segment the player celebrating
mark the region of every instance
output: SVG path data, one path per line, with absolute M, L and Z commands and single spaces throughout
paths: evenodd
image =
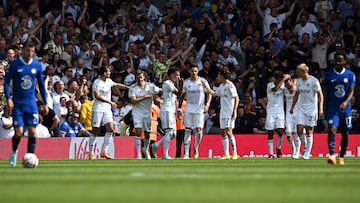
M 113 121 L 114 123 L 113 115 L 110 107 L 116 108 L 117 104 L 111 100 L 111 91 L 112 87 L 116 87 L 124 89 L 128 89 L 129 87 L 120 83 L 115 83 L 111 78 L 110 80 L 111 71 L 108 67 L 102 66 L 99 70 L 99 75 L 100 77 L 95 80 L 92 86 L 92 91 L 94 100 L 92 110 L 92 126 L 93 134 L 90 135 L 89 140 L 89 159 L 91 160 L 95 159 L 93 152 L 94 145 L 96 137 L 100 135 L 100 126 L 104 125 L 106 130 L 104 138 L 104 142 L 102 151 L 100 157 L 108 159 L 112 159 L 112 157 L 108 154 L 108 150 L 112 142 L 114 130 Z
M 142 151 L 147 159 L 152 159 L 148 150 L 150 141 L 149 142 L 151 127 L 151 116 L 150 111 L 154 94 L 158 94 L 161 90 L 160 88 L 153 84 L 145 81 L 145 73 L 141 70 L 137 70 L 136 75 L 136 83 L 131 86 L 129 90 L 129 97 L 130 101 L 133 105 L 132 114 L 134 127 L 136 131 L 135 142 L 137 158 L 140 159 L 142 158 L 141 150 L 141 139 L 140 137 L 143 131 L 145 136 L 144 141 L 144 146 L 142 149 Z
M 204 104 L 206 94 L 206 90 L 202 84 L 202 80 L 206 86 L 209 86 L 208 82 L 203 78 L 197 75 L 199 71 L 197 66 L 192 66 L 190 70 L 190 77 L 184 81 L 183 90 L 187 102 L 184 114 L 184 124 L 185 128 L 184 143 L 185 152 L 184 155 L 184 159 L 189 159 L 189 155 L 191 139 L 191 134 L 193 127 L 196 129 L 196 137 L 194 149 L 194 157 L 196 160 L 199 156 L 198 148 L 202 138 L 202 130 L 204 126 L 204 112 L 207 112 L 212 98 L 210 94 L 207 95 L 207 102 L 208 103 Z
M 19 58 L 10 62 L 10 65 L 5 77 L 4 89 L 8 107 L 12 109 L 15 132 L 15 134 L 12 139 L 12 151 L 9 162 L 10 167 L 15 167 L 16 163 L 18 150 L 17 149 L 24 132 L 24 126 L 26 125 L 28 132 L 28 143 L 27 147 L 28 153 L 34 153 L 36 145 L 36 140 L 35 136 L 36 132 L 36 127 L 39 121 L 38 116 L 38 112 L 36 100 L 36 83 L 38 83 L 42 99 L 45 105 L 45 112 L 48 112 L 46 93 L 46 89 L 43 77 L 41 63 L 33 59 L 35 51 L 35 43 L 31 41 L 28 41 L 23 44 L 22 52 Z M 12 79 L 12 90 L 10 84 Z M 12 98 L 10 93 L 12 91 Z
M 266 109 L 267 113 L 265 127 L 268 132 L 268 141 L 269 159 L 274 158 L 273 150 L 273 146 L 274 140 L 273 141 L 274 131 L 278 134 L 277 153 L 277 157 L 282 157 L 281 150 L 281 146 L 283 138 L 285 123 L 284 100 L 284 92 L 285 88 L 284 81 L 290 79 L 290 75 L 286 74 L 285 75 L 279 71 L 275 71 L 273 77 L 274 75 L 274 81 L 269 82 L 267 85 L 267 95 L 268 101 Z
M 299 158 L 300 154 L 300 146 L 302 143 L 304 147 L 305 145 L 305 139 L 303 135 L 300 139 L 297 133 L 296 126 L 296 118 L 297 106 L 295 105 L 293 114 L 290 113 L 291 106 L 293 102 L 293 98 L 295 94 L 296 86 L 297 79 L 293 78 L 295 79 L 289 79 L 285 81 L 285 86 L 286 88 L 284 93 L 285 97 L 285 104 L 286 102 L 285 109 L 286 109 L 285 116 L 285 132 L 288 140 L 291 145 L 292 149 L 292 158 L 297 159 Z M 295 143 L 292 136 L 292 135 L 293 134 L 295 134 Z
M 343 53 L 336 53 L 335 58 L 336 64 L 334 69 L 332 69 L 325 73 L 325 86 L 328 88 L 325 95 L 327 99 L 327 118 L 329 127 L 328 130 L 328 146 L 330 155 L 328 158 L 327 162 L 334 165 L 336 164 L 335 151 L 335 136 L 338 126 L 341 130 L 341 145 L 340 155 L 338 161 L 338 165 L 344 165 L 344 156 L 347 148 L 348 142 L 348 137 L 349 131 L 352 127 L 352 121 L 351 123 L 352 116 L 351 105 L 350 100 L 354 94 L 355 82 L 355 76 L 353 72 L 345 68 L 346 59 L 346 55 Z
M 176 100 L 177 94 L 181 94 L 182 86 L 182 80 L 180 80 L 180 70 L 175 67 L 171 67 L 167 73 L 169 79 L 165 81 L 162 85 L 162 98 L 163 102 L 161 106 L 160 113 L 160 117 L 162 128 L 165 132 L 165 136 L 160 140 L 154 144 L 153 148 L 153 154 L 156 154 L 156 148 L 162 144 L 164 145 L 163 152 L 163 159 L 168 160 L 172 159 L 168 153 L 170 142 L 176 135 L 176 120 L 175 116 L 177 108 L 176 107 Z M 174 85 L 177 81 L 180 86 L 178 88 Z
M 229 150 L 229 138 L 233 153 L 231 159 L 238 159 L 236 143 L 236 140 L 234 136 L 232 131 L 235 126 L 235 121 L 237 113 L 237 107 L 239 103 L 239 99 L 235 85 L 229 80 L 231 73 L 226 66 L 219 70 L 218 76 L 221 82 L 221 83 L 216 91 L 211 90 L 209 86 L 207 86 L 205 81 L 202 81 L 205 88 L 212 96 L 216 96 L 216 95 L 220 97 L 220 107 L 221 105 L 220 114 L 220 127 L 222 130 L 222 143 L 224 151 L 224 156 L 220 159 L 226 160 L 230 159 Z
M 301 63 L 303 64 L 298 65 L 296 71 L 296 75 L 299 77 L 296 84 L 296 90 L 291 108 L 289 113 L 293 114 L 295 105 L 297 105 L 298 110 L 296 115 L 297 125 L 297 132 L 300 138 L 303 136 L 303 131 L 305 127 L 306 134 L 306 144 L 303 156 L 303 159 L 308 159 L 310 158 L 313 141 L 313 134 L 314 128 L 317 123 L 318 113 L 320 117 L 323 113 L 323 95 L 319 80 L 309 74 L 309 67 L 305 63 Z

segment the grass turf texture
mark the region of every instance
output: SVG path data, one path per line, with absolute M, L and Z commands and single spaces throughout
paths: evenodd
M 346 166 L 328 165 L 325 158 L 313 158 L 309 160 L 294 160 L 287 158 L 268 160 L 264 158 L 246 158 L 238 160 L 221 160 L 213 159 L 183 160 L 179 159 L 167 161 L 161 160 L 98 160 L 94 161 L 82 160 L 47 161 L 41 159 L 38 169 L 23 169 L 19 160 L 17 168 L 9 168 L 7 161 L 0 161 L 0 203 L 27 203 L 31 202 L 40 203 L 75 202 L 95 203 L 122 202 L 122 203 L 139 202 L 180 202 L 185 203 L 196 202 L 217 203 L 244 202 L 275 203 L 284 202 L 288 203 L 305 202 L 349 203 L 358 202 L 360 198 L 359 188 L 360 184 L 360 158 L 345 158 Z

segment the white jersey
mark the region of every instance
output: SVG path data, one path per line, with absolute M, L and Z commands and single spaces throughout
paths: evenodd
M 166 80 L 162 85 L 162 95 L 163 103 L 161 107 L 161 111 L 165 111 L 176 112 L 176 94 L 173 93 L 173 92 L 176 88 L 174 84 L 171 80 Z
M 206 85 L 209 85 L 206 79 L 205 79 L 201 77 L 197 77 L 199 78 L 195 81 L 190 80 L 190 78 L 184 81 L 183 90 L 186 96 L 186 101 L 187 101 L 186 105 L 185 112 L 192 113 L 203 113 L 204 111 L 205 94 L 206 90 L 203 86 L 201 80 L 205 81 Z
M 130 87 L 129 92 L 129 98 L 133 97 L 137 98 L 142 97 L 148 94 L 157 94 L 160 92 L 160 88 L 153 84 L 154 83 L 146 82 L 144 89 L 137 85 L 139 84 L 134 84 Z M 133 105 L 132 114 L 135 115 L 143 115 L 150 116 L 150 111 L 152 103 L 153 98 L 151 97 L 149 97 Z
M 286 113 L 290 113 L 291 105 L 292 107 L 293 99 L 296 91 L 296 87 L 293 93 L 289 93 L 291 92 L 286 88 L 284 92 L 285 98 L 286 107 L 285 105 Z M 297 105 L 295 105 L 294 108 L 294 112 L 298 111 L 297 110 Z
M 266 109 L 268 113 L 277 113 L 284 114 L 284 94 L 285 86 L 283 83 L 281 86 L 277 91 L 273 91 L 272 88 L 273 88 L 277 85 L 273 82 L 269 82 L 267 85 L 267 95 L 268 101 Z
M 107 79 L 105 81 L 100 78 L 99 78 L 95 80 L 92 87 L 94 89 L 92 90 L 94 101 L 92 111 L 99 112 L 104 112 L 110 110 L 111 110 L 111 104 L 99 100 L 95 98 L 94 92 L 96 91 L 103 97 L 108 100 L 111 100 L 111 89 L 116 83 L 109 78 L 105 78 Z
M 298 106 L 298 110 L 303 113 L 317 113 L 318 111 L 318 97 L 317 93 L 322 90 L 319 81 L 314 76 L 310 76 L 307 80 L 304 80 L 300 78 L 297 81 L 296 88 L 298 92 L 299 90 L 299 95 L 298 100 L 296 104 Z
M 220 119 L 223 118 L 232 118 L 232 114 L 234 109 L 235 102 L 235 98 L 238 97 L 237 91 L 235 86 L 232 82 L 228 81 L 224 84 L 225 83 L 221 83 L 215 92 L 220 98 L 221 111 L 220 112 Z

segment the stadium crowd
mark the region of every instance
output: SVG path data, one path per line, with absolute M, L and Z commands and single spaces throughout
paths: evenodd
M 8 1 L 0 1 L 0 83 L 2 84 L 9 62 L 18 56 L 24 42 L 30 40 L 36 42 L 36 57 L 42 64 L 47 86 L 47 104 L 50 109 L 46 114 L 42 111 L 44 103 L 39 99 L 38 105 L 42 123 L 38 129 L 40 137 L 76 136 L 87 135 L 91 130 L 92 84 L 98 76 L 98 70 L 105 66 L 111 70 L 111 80 L 129 86 L 135 83 L 136 71 L 140 69 L 146 73 L 146 80 L 160 87 L 168 77 L 166 73 L 170 67 L 175 66 L 181 69 L 181 78 L 190 78 L 190 67 L 197 66 L 201 77 L 205 78 L 214 90 L 219 86 L 218 71 L 225 66 L 231 71 L 231 81 L 235 84 L 240 101 L 234 130 L 234 134 L 251 133 L 266 133 L 265 124 L 266 106 L 267 102 L 266 87 L 276 70 L 289 74 L 295 79 L 295 69 L 301 62 L 310 66 L 310 74 L 316 77 L 322 83 L 325 71 L 333 67 L 335 63 L 334 56 L 337 51 L 346 51 L 347 59 L 346 66 L 354 72 L 357 77 L 354 97 L 351 101 L 353 109 L 353 133 L 360 133 L 360 119 L 360 1 L 356 0 L 186 0 L 133 0 L 127 1 L 105 0 L 87 0 L 83 1 L 69 0 L 58 1 L 42 0 L 20 0 Z M 112 88 L 112 101 L 118 105 L 113 110 L 116 135 L 125 135 L 134 134 L 128 127 L 129 123 L 127 115 L 132 107 L 128 97 L 128 91 Z M 218 97 L 213 98 L 205 117 L 204 134 L 221 134 L 219 126 L 220 102 Z M 0 137 L 10 137 L 13 133 L 11 115 L 5 105 L 5 99 L 2 93 Z M 82 123 L 71 133 L 65 133 L 64 123 Z M 323 118 L 318 121 L 317 132 L 326 132 L 326 122 Z M 160 97 L 154 100 L 154 104 L 160 106 L 161 101 Z

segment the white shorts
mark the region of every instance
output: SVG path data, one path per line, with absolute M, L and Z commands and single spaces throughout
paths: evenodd
M 133 113 L 133 120 L 134 128 L 140 128 L 145 132 L 151 132 L 151 118 L 150 114 L 145 116 L 146 115 L 134 115 Z
M 293 133 L 297 132 L 296 127 L 296 115 L 295 113 L 291 114 L 292 113 L 287 113 L 286 116 L 285 122 L 285 126 L 286 132 L 290 132 Z
M 183 122 L 185 127 L 188 128 L 203 128 L 204 126 L 204 113 L 192 113 L 184 112 L 184 117 Z
M 266 116 L 265 129 L 268 130 L 273 130 L 281 128 L 285 128 L 285 115 L 280 113 L 268 113 Z
M 235 126 L 235 120 L 231 118 L 221 118 L 219 119 L 220 123 L 220 129 L 224 129 L 229 128 L 233 129 Z
M 307 113 L 297 112 L 296 117 L 297 125 L 301 125 L 306 126 L 313 127 L 317 125 L 317 119 L 318 121 L 317 114 L 318 113 Z
M 109 111 L 101 112 L 93 111 L 92 114 L 92 127 L 94 127 L 99 128 L 99 127 L 108 123 L 112 123 L 114 122 L 113 115 L 110 109 Z
M 160 117 L 162 129 L 176 129 L 176 121 L 175 112 L 167 111 L 160 111 Z

